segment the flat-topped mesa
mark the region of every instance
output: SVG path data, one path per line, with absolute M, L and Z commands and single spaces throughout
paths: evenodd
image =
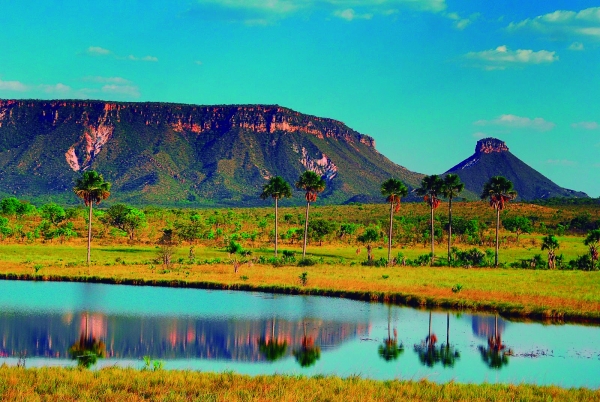
M 90 126 L 111 125 L 122 120 L 132 120 L 135 116 L 142 118 L 146 126 L 168 126 L 177 132 L 188 132 L 196 134 L 207 132 L 225 132 L 233 128 L 268 134 L 279 132 L 293 133 L 298 132 L 309 134 L 322 139 L 329 138 L 353 144 L 360 143 L 375 149 L 375 142 L 373 138 L 353 130 L 340 121 L 303 114 L 277 105 L 219 105 L 211 106 L 159 103 L 110 102 L 89 100 L 0 100 L 0 125 L 9 123 L 8 120 L 31 113 L 39 115 L 38 119 L 49 120 L 53 126 L 62 122 L 73 121 Z
M 508 152 L 509 150 L 504 141 L 498 139 L 492 138 L 485 138 L 478 141 L 475 148 L 475 153 L 482 153 L 486 154 Z

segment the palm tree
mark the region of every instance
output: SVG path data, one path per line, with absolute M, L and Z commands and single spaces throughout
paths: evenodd
M 464 183 L 461 182 L 460 177 L 456 174 L 449 174 L 443 178 L 443 184 L 441 192 L 443 197 L 448 199 L 449 205 L 449 215 L 448 238 L 448 264 L 451 265 L 451 246 L 452 224 L 452 202 L 453 198 L 458 196 L 464 189 Z
M 584 239 L 584 244 L 589 247 L 592 263 L 591 269 L 594 270 L 595 268 L 595 261 L 597 261 L 599 257 L 599 249 L 598 251 L 600 240 L 600 229 L 596 229 L 589 232 L 585 240 Z
M 440 205 L 440 201 L 438 197 L 442 190 L 444 182 L 438 175 L 430 175 L 423 178 L 421 183 L 421 187 L 415 190 L 417 194 L 424 197 L 424 201 L 429 204 L 430 208 L 431 216 L 431 261 L 433 264 L 434 258 L 434 242 L 435 238 L 434 231 L 434 210 Z
M 393 213 L 399 211 L 400 205 L 401 197 L 405 197 L 408 193 L 408 189 L 402 181 L 392 178 L 390 178 L 382 183 L 381 190 L 382 195 L 387 197 L 386 201 L 390 203 L 390 218 L 388 240 L 388 266 L 390 265 L 391 259 L 392 238 L 393 220 Z
M 275 203 L 275 247 L 274 251 L 275 257 L 277 257 L 278 245 L 278 200 L 282 198 L 290 198 L 292 195 L 292 191 L 290 186 L 283 178 L 279 176 L 275 176 L 270 179 L 267 184 L 263 187 L 263 191 L 260 196 L 261 199 L 266 199 L 270 197 L 274 199 Z
M 317 197 L 317 194 L 325 190 L 326 183 L 324 179 L 312 171 L 305 171 L 299 178 L 295 185 L 297 188 L 305 191 L 305 198 L 307 202 L 305 217 L 305 223 L 303 243 L 303 251 L 302 258 L 305 259 L 308 230 L 308 220 L 310 203 L 316 201 Z
M 73 190 L 77 196 L 83 200 L 86 206 L 89 206 L 88 233 L 87 256 L 87 264 L 90 265 L 91 249 L 91 240 L 92 234 L 91 230 L 92 224 L 92 208 L 94 203 L 98 204 L 110 196 L 111 183 L 105 181 L 102 175 L 92 170 L 84 172 L 81 178 L 77 179 L 76 184 Z
M 555 269 L 556 255 L 555 250 L 559 249 L 559 243 L 557 239 L 552 235 L 544 236 L 542 243 L 541 250 L 548 250 L 548 269 Z
M 516 198 L 517 193 L 513 188 L 513 183 L 509 180 L 502 176 L 494 176 L 485 183 L 483 191 L 481 195 L 481 200 L 489 198 L 490 205 L 496 210 L 496 231 L 495 254 L 495 266 L 498 267 L 498 249 L 499 243 L 498 239 L 499 233 L 500 215 L 500 211 L 504 209 L 507 202 Z

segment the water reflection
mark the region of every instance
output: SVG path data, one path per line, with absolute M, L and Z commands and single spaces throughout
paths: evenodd
M 80 335 L 77 341 L 70 346 L 68 353 L 72 360 L 77 360 L 78 367 L 89 368 L 96 364 L 98 358 L 104 358 L 106 355 L 106 346 L 104 342 L 96 337 L 104 334 L 105 330 L 104 317 L 100 315 L 94 315 L 91 320 L 88 312 L 83 312 L 81 323 L 82 326 Z
M 404 351 L 404 347 L 402 342 L 398 345 L 397 332 L 397 328 L 393 328 L 393 339 L 390 332 L 391 328 L 391 316 L 392 306 L 388 304 L 387 336 L 387 337 L 382 344 L 378 347 L 378 353 L 385 361 L 389 361 L 396 360 Z
M 502 340 L 503 326 L 499 328 L 498 321 L 498 315 L 496 314 L 493 319 L 494 321 L 494 328 L 493 333 L 489 333 L 486 346 L 481 345 L 477 346 L 483 360 L 487 366 L 493 369 L 500 369 L 504 366 L 508 365 L 508 356 L 512 355 L 512 350 L 508 349 Z
M 272 321 L 271 332 L 270 336 L 268 335 L 258 338 L 259 351 L 268 362 L 273 362 L 285 356 L 287 349 L 287 341 L 275 335 L 275 317 Z
M 432 333 L 432 313 L 429 311 L 429 325 L 428 334 L 424 340 L 419 344 L 414 345 L 414 349 L 417 353 L 419 357 L 419 361 L 424 365 L 428 367 L 434 367 L 437 363 L 441 363 L 443 367 L 454 367 L 455 363 L 461 357 L 459 352 L 452 344 L 451 346 L 449 337 L 450 329 L 450 314 L 446 312 L 446 342 L 438 346 L 437 344 L 438 339 L 435 333 Z
M 321 356 L 321 350 L 319 346 L 315 346 L 315 342 L 313 336 L 307 335 L 306 328 L 307 323 L 303 320 L 303 329 L 304 331 L 300 348 L 294 350 L 293 354 L 296 360 L 301 367 L 309 367 L 315 364 L 317 360 L 319 360 Z

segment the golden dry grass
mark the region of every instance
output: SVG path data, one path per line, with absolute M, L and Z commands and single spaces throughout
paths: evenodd
M 201 373 L 186 371 L 142 371 L 114 368 L 93 371 L 59 368 L 26 369 L 2 366 L 0 370 L 0 399 L 15 401 L 139 401 L 155 400 L 168 401 L 388 401 L 549 401 L 600 401 L 600 392 L 587 389 L 564 389 L 554 386 L 510 385 L 484 384 L 480 385 L 449 383 L 441 385 L 425 381 L 379 381 L 355 378 L 285 376 L 279 375 L 254 377 L 229 373 Z

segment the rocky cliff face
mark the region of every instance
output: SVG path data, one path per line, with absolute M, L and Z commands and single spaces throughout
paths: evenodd
M 496 153 L 508 152 L 509 150 L 504 141 L 493 138 L 485 138 L 478 141 L 475 149 L 475 153 L 481 153 L 485 154 Z
M 0 194 L 12 194 L 24 197 L 51 195 L 70 190 L 76 177 L 88 169 L 96 169 L 112 182 L 115 197 L 128 202 L 176 203 L 205 201 L 209 204 L 253 203 L 267 178 L 280 174 L 292 184 L 303 170 L 313 170 L 328 180 L 328 190 L 321 197 L 332 202 L 342 202 L 357 194 L 378 195 L 378 183 L 392 176 L 403 179 L 410 185 L 416 185 L 421 176 L 394 164 L 376 151 L 373 138 L 355 131 L 338 121 L 304 114 L 277 105 L 253 105 L 207 106 L 153 103 L 126 103 L 95 101 L 72 101 L 0 100 Z

